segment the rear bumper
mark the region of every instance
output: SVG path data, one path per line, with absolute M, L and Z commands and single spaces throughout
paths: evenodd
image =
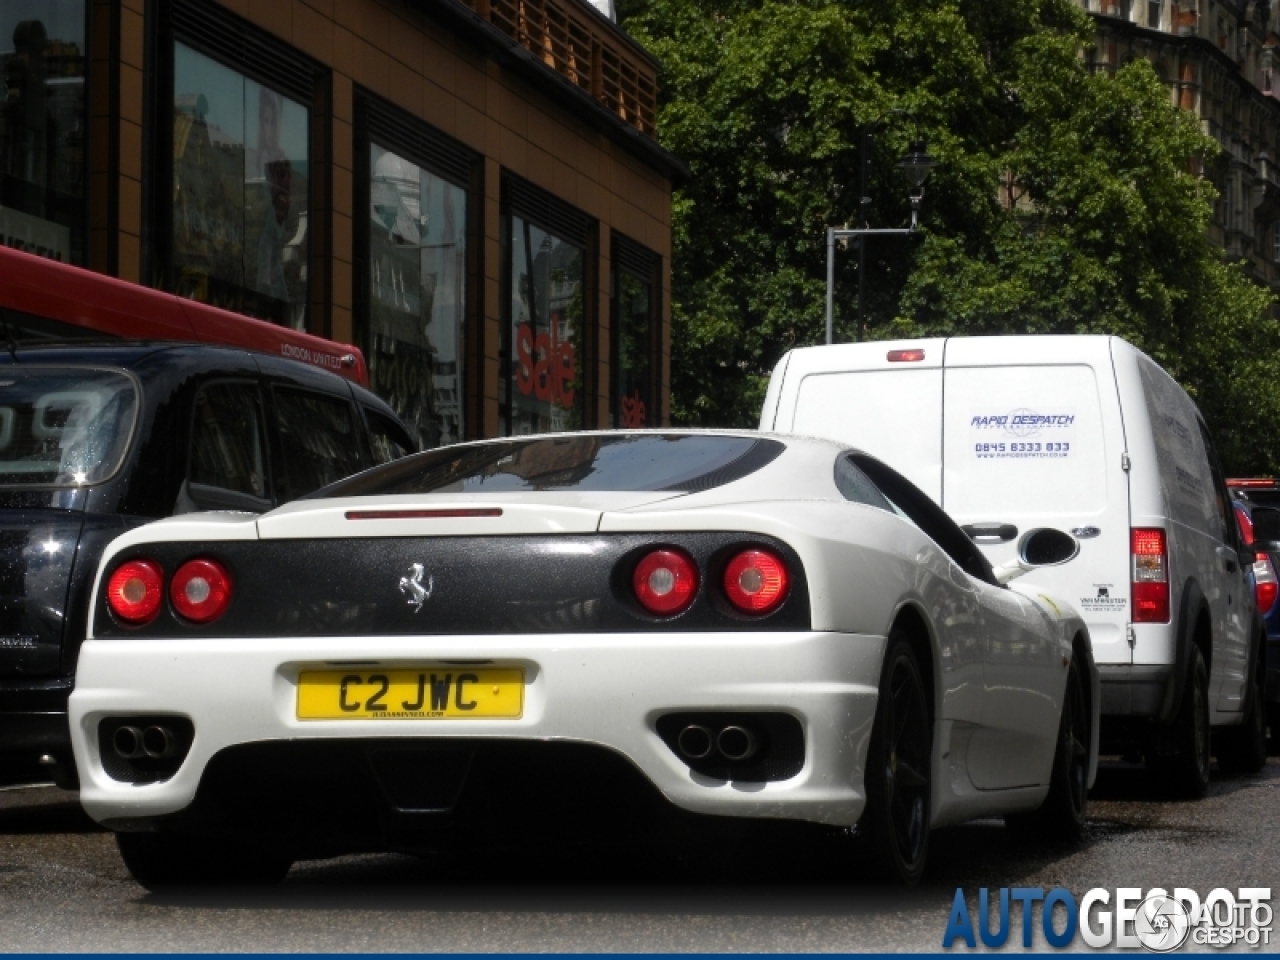
M 806 631 L 769 633 L 595 634 L 439 637 L 102 639 L 88 641 L 82 649 L 69 713 L 84 808 L 93 818 L 117 828 L 145 829 L 146 823 L 203 805 L 206 773 L 255 745 L 311 743 L 322 752 L 348 746 L 359 753 L 373 743 L 457 750 L 460 744 L 526 746 L 532 751 L 551 742 L 597 748 L 621 757 L 673 805 L 688 811 L 722 816 L 788 819 L 845 826 L 856 823 L 864 808 L 863 767 L 875 711 L 884 637 Z M 389 669 L 463 663 L 522 668 L 526 682 L 523 714 L 517 719 L 350 720 L 303 721 L 297 718 L 297 677 L 303 669 L 339 669 L 355 660 Z M 696 774 L 657 732 L 660 717 L 686 711 L 776 712 L 796 717 L 804 734 L 802 769 L 783 781 L 740 783 Z M 99 747 L 98 725 L 108 718 L 171 714 L 189 718 L 195 727 L 190 752 L 170 780 L 145 784 L 119 782 L 106 773 Z M 255 794 L 255 778 L 221 777 L 220 801 L 269 805 Z
M 1177 673 L 1174 664 L 1156 665 L 1132 665 L 1098 664 L 1102 693 L 1101 710 L 1104 720 L 1108 717 L 1129 717 L 1168 720 L 1174 699 Z

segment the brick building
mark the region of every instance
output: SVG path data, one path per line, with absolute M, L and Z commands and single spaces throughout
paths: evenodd
M 687 171 L 652 138 L 658 64 L 598 9 L 584 0 L 1 0 L 0 5 L 0 238 L 4 243 L 362 347 L 375 389 L 398 409 L 426 447 L 481 436 L 611 425 L 660 425 L 668 417 L 671 190 Z
M 1249 274 L 1280 296 L 1280 141 L 1280 4 L 1257 0 L 1079 0 L 1093 15 L 1098 31 L 1097 47 L 1091 52 L 1097 69 L 1113 70 L 1132 56 L 1148 59 L 1169 88 L 1172 102 L 1197 114 L 1206 130 L 1223 146 L 1220 162 L 1207 172 L 1221 193 L 1211 224 L 1211 238 L 1233 258 L 1244 261 Z

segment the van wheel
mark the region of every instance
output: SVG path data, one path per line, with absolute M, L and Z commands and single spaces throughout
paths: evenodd
M 1174 747 L 1169 756 L 1154 752 L 1148 761 L 1149 765 L 1164 782 L 1172 796 L 1188 799 L 1199 799 L 1207 794 L 1209 783 L 1210 749 L 1210 731 L 1208 697 L 1208 674 L 1200 648 L 1192 646 L 1187 679 L 1178 713 L 1166 734 Z
M 1083 834 L 1087 815 L 1089 756 L 1091 737 L 1091 720 L 1077 663 L 1073 658 L 1068 672 L 1049 792 L 1041 807 L 1033 812 L 1005 815 L 1006 825 L 1019 832 L 1071 841 L 1079 840 Z
M 153 891 L 178 886 L 211 885 L 273 885 L 282 881 L 292 865 L 291 859 L 282 852 L 245 839 L 223 836 L 197 836 L 167 832 L 117 833 L 116 841 L 123 860 L 131 875 L 141 886 Z
M 1265 766 L 1267 755 L 1266 720 L 1263 690 L 1255 669 L 1246 688 L 1246 706 L 1241 725 L 1222 729 L 1215 736 L 1216 754 L 1221 771 L 1231 774 L 1251 774 L 1259 772 Z
M 923 874 L 929 841 L 931 797 L 932 731 L 925 689 L 911 643 L 899 632 L 891 633 L 886 653 L 864 777 L 867 804 L 858 826 L 865 848 L 878 872 L 892 882 L 911 886 L 918 882 Z

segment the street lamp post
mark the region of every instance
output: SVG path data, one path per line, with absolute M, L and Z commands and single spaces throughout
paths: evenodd
M 904 171 L 910 183 L 911 224 L 903 228 L 868 228 L 864 214 L 862 228 L 827 228 L 826 344 L 833 344 L 834 273 L 836 240 L 856 239 L 860 246 L 859 292 L 858 301 L 858 326 L 855 336 L 860 341 L 862 336 L 862 312 L 863 272 L 865 268 L 865 246 L 867 238 L 876 235 L 908 235 L 917 232 L 919 212 L 924 190 L 924 184 L 936 162 L 927 152 L 924 140 L 911 143 L 910 152 L 896 164 Z M 870 146 L 870 135 L 864 136 L 864 177 L 866 165 L 865 160 Z M 869 198 L 862 196 L 862 206 L 869 206 Z

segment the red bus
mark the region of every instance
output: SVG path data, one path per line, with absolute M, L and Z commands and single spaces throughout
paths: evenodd
M 25 335 L 43 339 L 82 338 L 100 334 L 113 338 L 195 342 L 232 346 L 285 357 L 323 368 L 368 388 L 370 375 L 360 349 L 255 319 L 5 247 L 0 249 L 0 349 L 16 327 Z

